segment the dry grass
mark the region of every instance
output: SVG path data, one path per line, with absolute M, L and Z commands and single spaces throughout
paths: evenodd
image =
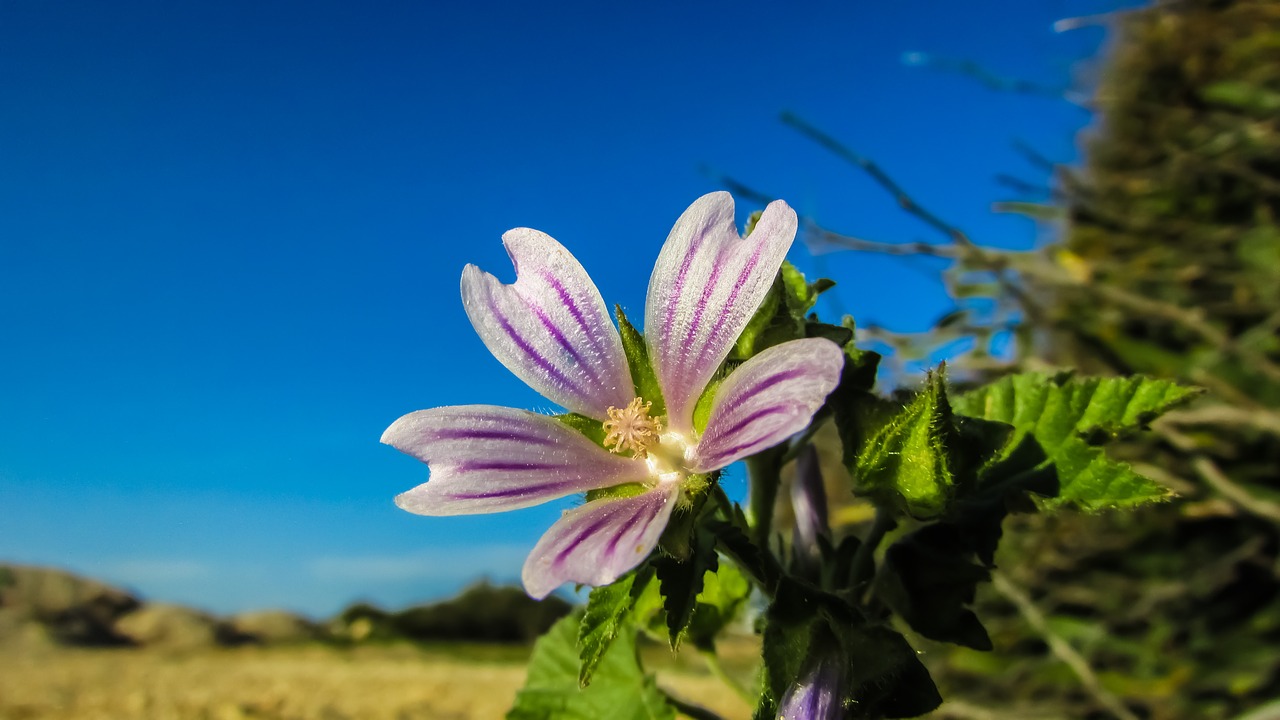
M 86 650 L 52 649 L 0 651 L 0 720 L 249 720 L 490 720 L 502 718 L 525 677 L 521 651 L 435 651 L 403 646 L 339 649 L 317 646 L 286 648 L 209 649 L 180 654 L 141 650 Z M 714 678 L 682 662 L 659 674 L 661 685 L 731 718 L 747 718 L 750 709 Z

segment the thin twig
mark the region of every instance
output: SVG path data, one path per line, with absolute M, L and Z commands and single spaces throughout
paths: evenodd
M 993 588 L 1012 603 L 1030 626 L 1041 635 L 1055 657 L 1067 665 L 1080 681 L 1084 689 L 1102 706 L 1121 720 L 1140 720 L 1116 696 L 1102 686 L 1100 680 L 1083 656 L 1068 642 L 1049 627 L 1046 618 L 1030 598 L 1001 572 L 993 571 L 990 577 Z
M 974 245 L 965 233 L 917 203 L 905 190 L 873 161 L 847 147 L 832 137 L 791 112 L 782 112 L 781 120 L 831 152 L 861 169 L 893 196 L 898 205 L 905 211 L 915 216 L 945 235 L 958 245 Z
M 956 252 L 953 247 L 937 245 L 924 242 L 890 243 L 868 240 L 836 233 L 822 228 L 809 220 L 805 222 L 806 238 L 810 244 L 828 244 L 855 251 L 876 253 L 895 256 L 918 255 L 946 258 L 956 258 Z
M 1268 411 L 1250 410 L 1228 405 L 1212 405 L 1190 409 L 1170 412 L 1161 417 L 1159 422 L 1176 426 L 1192 426 L 1211 425 L 1233 427 L 1248 427 L 1280 437 L 1280 414 Z
M 754 694 L 741 684 L 738 680 L 727 673 L 721 664 L 717 655 L 714 651 L 704 651 L 700 650 L 699 653 L 711 673 L 716 677 L 749 705 L 754 704 L 756 700 Z
M 663 690 L 667 702 L 672 706 L 680 713 L 694 720 L 724 720 L 718 714 L 711 710 L 695 704 L 684 701 L 675 696 L 670 692 Z
M 1192 459 L 1192 465 L 1199 476 L 1219 493 L 1249 513 L 1280 524 L 1280 504 L 1275 503 L 1255 496 L 1239 485 L 1235 483 L 1207 456 L 1201 454 Z

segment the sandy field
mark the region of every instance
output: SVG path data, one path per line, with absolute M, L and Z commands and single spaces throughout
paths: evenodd
M 278 648 L 207 649 L 181 653 L 131 649 L 115 650 L 53 649 L 0 651 L 0 720 L 482 720 L 502 719 L 523 682 L 526 648 L 458 648 L 426 650 L 410 646 L 331 648 L 318 645 Z M 695 663 L 681 662 L 659 673 L 660 686 L 719 712 L 725 719 L 749 717 L 751 709 Z

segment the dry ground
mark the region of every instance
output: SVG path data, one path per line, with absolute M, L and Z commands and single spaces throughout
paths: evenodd
M 0 650 L 0 720 L 494 720 L 502 718 L 524 679 L 524 649 L 468 649 L 428 650 L 407 646 L 338 648 L 304 646 L 288 648 L 207 649 L 178 654 L 149 650 L 88 650 L 54 649 Z M 725 718 L 747 718 L 750 708 L 694 663 L 683 661 L 658 674 L 661 686 L 721 713 Z

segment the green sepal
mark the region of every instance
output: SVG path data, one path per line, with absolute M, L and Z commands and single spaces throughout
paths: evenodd
M 600 421 L 575 413 L 563 413 L 552 418 L 581 433 L 603 448 L 606 434 Z
M 784 261 L 763 301 L 740 335 L 729 357 L 736 360 L 746 360 L 765 349 L 789 341 L 806 337 L 806 316 L 816 303 L 819 295 L 835 285 L 833 281 L 823 278 L 810 283 L 801 272 L 788 262 Z
M 630 323 L 620 305 L 615 305 L 615 313 L 618 323 L 623 348 L 635 387 L 636 395 L 652 405 L 649 414 L 653 417 L 659 417 L 666 414 L 665 402 L 660 387 L 648 356 L 647 346 L 643 334 Z
M 910 404 L 884 424 L 865 444 L 852 466 L 856 492 L 873 497 L 881 504 L 885 504 L 918 519 L 933 519 L 945 514 L 955 490 L 956 481 L 953 473 L 951 452 L 956 445 L 956 434 L 944 384 L 945 369 L 928 374 L 925 386 Z

